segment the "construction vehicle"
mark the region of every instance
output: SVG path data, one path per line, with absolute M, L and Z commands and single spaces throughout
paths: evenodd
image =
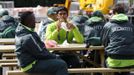
M 108 13 L 110 9 L 113 5 L 114 4 L 114 0 L 79 0 L 80 5 L 80 9 L 84 10 L 85 11 L 90 12 L 94 11 L 99 10 L 104 14 L 108 14 Z
M 79 9 L 82 10 L 86 11 L 87 12 L 92 12 L 98 10 L 99 10 L 104 14 L 108 14 L 113 5 L 119 2 L 119 3 L 123 3 L 127 2 L 127 3 L 130 1 L 122 0 L 78 0 L 79 4 Z M 72 1 L 70 0 L 65 0 L 65 4 L 62 4 L 62 6 L 64 6 L 68 9 L 70 9 L 70 6 Z M 59 6 L 61 5 L 60 3 Z

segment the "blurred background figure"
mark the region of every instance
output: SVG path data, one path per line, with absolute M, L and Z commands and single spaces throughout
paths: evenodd
M 91 16 L 92 17 L 88 19 L 85 23 L 85 25 L 89 27 L 89 31 L 88 29 L 89 33 L 88 31 L 88 36 L 85 41 L 87 46 L 85 47 L 90 47 L 88 46 L 92 45 L 96 46 L 101 45 L 100 37 L 101 33 L 102 30 L 104 25 L 105 25 L 105 19 L 102 12 L 98 10 L 94 12 L 93 12 Z M 94 50 L 92 51 L 86 51 L 88 52 L 84 54 L 88 57 L 91 57 L 89 59 L 99 64 L 100 64 L 100 55 L 98 51 Z M 89 67 L 93 65 L 87 64 L 85 64 Z
M 132 5 L 129 9 L 127 13 L 128 17 L 129 17 L 129 21 L 134 25 L 134 5 Z
M 0 9 L 0 18 L 5 15 L 9 15 L 9 12 L 8 11 L 4 9 Z
M 71 19 L 71 23 L 75 25 L 79 28 L 79 30 L 84 37 L 84 41 L 88 35 L 88 31 L 86 29 L 89 27 L 86 27 L 85 23 L 87 19 L 88 21 L 88 17 L 83 15 L 76 15 Z
M 13 17 L 9 16 L 9 12 L 8 11 L 4 9 L 0 9 L 0 38 L 15 38 L 15 31 L 17 26 L 17 22 L 16 21 Z M 0 75 L 2 75 L 2 68 L 0 68 Z M 2 56 L 2 53 L 0 53 L 0 60 Z
M 56 21 L 57 21 L 57 18 L 56 7 L 50 7 L 49 9 L 48 7 L 47 16 L 47 17 L 41 21 L 40 26 L 39 24 L 39 28 L 37 32 L 42 41 L 45 41 L 45 36 L 47 25 Z

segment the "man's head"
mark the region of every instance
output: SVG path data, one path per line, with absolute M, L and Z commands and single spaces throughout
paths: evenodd
M 57 12 L 56 7 L 50 7 L 49 9 L 48 7 L 47 16 L 49 17 L 53 19 L 53 20 L 57 20 Z
M 8 15 L 6 15 L 1 18 L 1 19 L 3 22 L 10 23 L 10 22 L 15 23 L 15 19 L 12 17 Z
M 124 4 L 115 4 L 112 9 L 114 15 L 115 14 L 125 13 L 125 9 L 123 5 Z
M 68 16 L 68 9 L 67 8 L 63 6 L 59 6 L 58 8 L 57 6 L 57 17 L 58 19 L 62 19 L 66 20 Z
M 81 25 L 81 26 L 84 25 L 85 21 L 88 20 L 88 17 L 81 15 L 77 15 L 79 16 L 74 16 L 71 21 L 73 24 L 78 26 Z
M 0 17 L 4 16 L 5 15 L 9 15 L 9 12 L 8 11 L 4 9 L 0 9 Z
M 20 16 L 20 23 L 26 26 L 31 28 L 35 28 L 35 17 L 32 11 L 24 11 L 26 12 L 21 12 L 19 16 Z
M 103 19 L 103 13 L 101 11 L 97 10 L 98 11 L 94 11 L 92 15 L 93 16 L 102 17 Z

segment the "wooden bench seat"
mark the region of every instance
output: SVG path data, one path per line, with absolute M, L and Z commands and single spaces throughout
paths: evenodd
M 104 73 L 108 73 L 112 72 L 110 73 L 117 72 L 127 72 L 134 71 L 134 69 L 118 69 L 104 68 L 71 68 L 73 69 L 68 69 L 68 72 L 71 73 L 97 73 L 95 72 L 99 73 L 97 72 Z M 28 75 L 28 74 L 23 72 L 19 70 L 15 70 L 13 71 L 7 71 L 7 75 Z
M 17 63 L 17 59 L 5 59 L 3 60 L 4 59 L 0 60 L 0 63 Z
M 111 69 L 111 68 L 72 68 L 72 69 L 68 69 L 69 73 L 91 73 L 92 75 L 93 73 L 102 73 L 102 74 L 106 74 L 107 75 L 107 73 L 110 73 L 111 72 L 111 75 L 113 72 L 134 72 L 134 68 L 133 69 Z M 1 67 L 9 67 L 10 71 L 7 71 L 7 75 L 28 75 L 25 73 L 19 70 L 13 70 L 13 67 L 18 67 L 18 64 L 17 63 L 3 63 L 1 64 Z M 110 75 L 108 74 L 108 75 Z M 11 68 L 11 69 L 10 68 Z
M 3 55 L 2 53 L 2 58 L 10 59 L 11 57 L 11 59 L 16 58 L 16 54 L 14 53 L 4 53 Z
M 0 44 L 4 45 L 2 44 L 7 45 L 14 45 L 15 43 L 15 39 L 13 38 L 0 38 Z
M 18 67 L 18 64 L 16 63 L 0 63 L 0 67 Z
M 134 68 L 130 69 L 118 69 L 104 68 L 77 68 L 73 69 L 69 69 L 69 72 L 72 73 L 78 73 L 76 72 L 83 73 L 84 71 L 84 73 L 88 72 L 86 73 L 91 72 L 123 72 L 134 71 Z M 16 63 L 0 63 L 2 67 L 18 67 L 18 64 Z

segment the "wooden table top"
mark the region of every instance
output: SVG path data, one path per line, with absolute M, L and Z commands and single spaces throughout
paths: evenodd
M 86 44 L 71 44 L 67 45 L 59 45 L 56 47 L 50 48 L 46 48 L 49 50 L 54 51 L 52 50 L 57 51 L 74 51 L 87 50 L 104 50 L 104 47 L 102 46 L 90 46 L 89 48 L 85 48 Z M 15 48 L 15 45 L 0 45 L 0 52 L 14 52 Z
M 73 51 L 86 50 L 104 50 L 104 47 L 102 46 L 90 46 L 90 48 L 85 48 L 86 46 L 86 44 L 70 44 L 66 45 L 59 45 L 56 47 L 48 48 L 46 49 L 50 50 L 63 51 L 61 50 L 66 51 L 64 50 L 68 51 Z

